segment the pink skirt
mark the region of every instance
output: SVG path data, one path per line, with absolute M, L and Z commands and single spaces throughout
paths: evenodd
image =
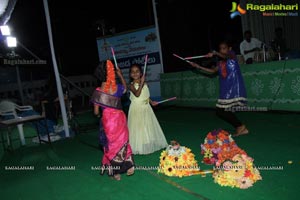
M 102 161 L 102 166 L 107 166 L 112 168 L 112 170 L 109 170 L 109 175 L 111 175 L 125 172 L 134 165 L 132 157 L 132 151 L 131 147 L 129 143 L 129 134 L 126 117 L 123 111 L 111 108 L 105 108 L 103 111 L 102 121 L 104 130 L 108 141 L 108 145 L 107 148 L 104 148 L 104 155 Z

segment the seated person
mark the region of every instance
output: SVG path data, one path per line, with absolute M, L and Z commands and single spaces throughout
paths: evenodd
M 276 60 L 280 60 L 286 56 L 287 51 L 286 42 L 285 38 L 283 38 L 283 29 L 279 27 L 275 29 L 275 37 L 272 42 L 271 45 L 274 52 L 276 52 L 277 56 L 276 55 Z
M 34 128 L 37 128 L 37 130 L 40 136 L 41 140 L 48 141 L 48 135 L 47 135 L 49 132 L 50 139 L 51 141 L 55 141 L 61 139 L 61 136 L 57 134 L 56 127 L 57 124 L 52 120 L 47 118 L 46 119 L 47 126 L 46 127 L 45 120 L 42 120 L 35 122 L 30 123 L 32 124 Z M 23 117 L 34 115 L 40 115 L 40 113 L 39 113 L 34 110 L 28 110 L 30 111 L 25 111 L 19 114 Z M 35 137 L 31 140 L 35 143 L 39 143 L 38 137 Z
M 41 100 L 42 115 L 45 115 L 47 123 L 48 132 L 50 133 L 50 137 L 51 141 L 59 140 L 65 134 L 59 134 L 62 130 L 62 128 L 58 126 L 58 121 L 59 109 L 58 100 L 59 102 L 56 84 L 54 76 L 50 76 L 47 83 L 46 88 L 47 89 L 44 95 Z M 47 135 L 47 131 L 44 120 L 42 121 L 37 124 L 36 124 L 42 140 L 48 140 Z M 38 139 L 34 137 L 33 142 L 38 142 Z M 25 113 L 28 114 L 30 113 Z
M 48 82 L 46 86 L 47 91 L 44 95 L 41 100 L 41 105 L 43 109 L 45 112 L 46 118 L 51 120 L 55 122 L 57 125 L 58 116 L 60 111 L 59 110 L 59 101 L 56 83 L 55 80 L 56 79 L 52 76 L 51 76 L 48 81 Z M 66 91 L 63 92 L 65 92 L 64 99 L 65 101 L 68 100 L 66 93 Z M 66 104 L 67 108 L 70 108 L 67 106 Z
M 240 52 L 242 55 L 246 64 L 252 64 L 254 59 L 255 51 L 259 51 L 261 50 L 262 42 L 257 39 L 252 37 L 252 34 L 250 30 L 246 30 L 248 31 L 245 31 L 244 36 L 245 39 L 241 42 L 240 47 Z

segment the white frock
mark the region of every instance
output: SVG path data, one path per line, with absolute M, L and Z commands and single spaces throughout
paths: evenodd
M 130 91 L 130 97 L 131 103 L 129 109 L 128 119 L 129 137 L 129 142 L 132 148 L 133 154 L 149 154 L 159 150 L 168 146 L 166 139 L 157 119 L 149 103 L 150 93 L 147 84 L 145 84 L 139 97 L 137 97 Z M 139 85 L 136 83 L 134 88 L 138 89 Z

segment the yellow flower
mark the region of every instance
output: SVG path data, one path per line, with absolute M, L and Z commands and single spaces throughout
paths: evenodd
M 174 156 L 169 155 L 166 157 L 168 161 L 174 162 L 175 160 L 174 161 Z
M 160 165 L 159 163 L 160 168 L 157 172 L 162 173 L 168 176 L 175 176 L 179 177 L 188 176 L 195 174 L 199 171 L 198 168 L 197 161 L 195 160 L 195 156 L 191 151 L 191 149 L 185 147 L 185 152 L 184 152 L 179 156 L 177 156 L 169 155 L 167 151 L 163 151 L 160 156 Z
M 173 176 L 174 171 L 173 173 L 173 167 L 172 166 L 168 166 L 167 169 L 166 167 L 164 171 L 165 175 L 169 176 Z
M 262 178 L 260 174 L 260 173 L 257 168 L 253 168 L 252 174 L 251 178 L 253 181 L 262 180 Z
M 178 170 L 177 172 L 177 176 L 180 178 L 181 178 L 185 175 L 184 174 L 182 170 Z
M 243 168 L 238 168 L 240 167 L 235 165 L 237 164 L 233 165 L 233 168 L 226 171 L 225 174 L 227 174 L 230 178 L 235 179 L 239 179 L 243 177 L 245 173 L 245 169 Z
M 167 154 L 167 152 L 165 150 L 161 152 L 161 156 L 160 157 L 166 156 Z
M 242 189 L 246 189 L 252 186 L 253 186 L 253 181 L 246 177 L 241 178 L 238 182 L 238 187 Z
M 204 153 L 204 157 L 206 158 L 210 158 L 214 156 L 213 155 L 211 149 L 207 149 Z

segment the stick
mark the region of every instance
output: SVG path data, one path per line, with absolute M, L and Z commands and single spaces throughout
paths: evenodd
M 203 174 L 209 174 L 214 172 L 214 170 L 200 170 L 200 173 Z
M 171 97 L 173 98 L 169 98 L 158 102 L 156 103 L 158 104 L 170 101 L 175 100 L 176 100 L 177 97 Z
M 147 74 L 146 73 L 146 70 L 148 58 L 148 54 L 146 54 L 145 58 L 144 67 L 144 71 L 143 75 Z
M 115 54 L 113 47 L 111 47 L 111 50 L 113 57 L 115 65 L 115 66 L 118 70 L 120 68 L 118 67 L 116 59 Z
M 182 60 L 187 62 L 188 63 L 192 63 L 190 61 L 186 60 L 186 59 L 181 57 L 176 54 L 174 54 L 172 55 Z
M 208 57 L 207 56 L 207 55 L 203 55 L 199 56 L 187 57 L 183 58 L 187 60 L 193 59 L 202 58 Z

